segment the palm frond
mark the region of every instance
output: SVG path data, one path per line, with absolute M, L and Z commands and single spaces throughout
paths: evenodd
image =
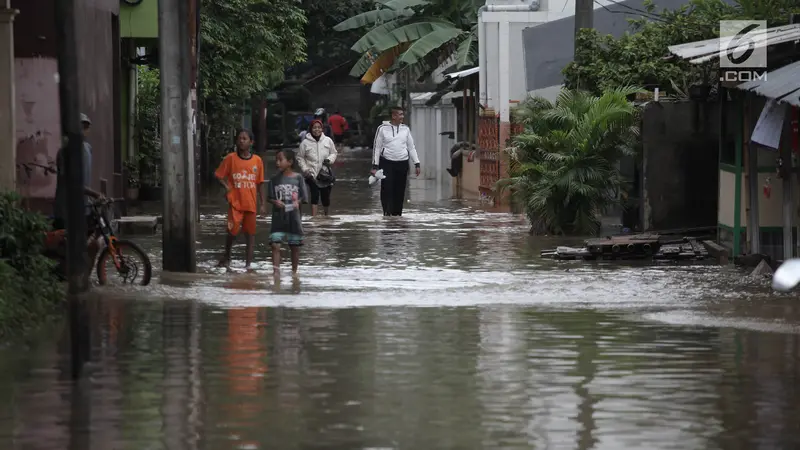
M 554 103 L 541 98 L 529 98 L 514 110 L 514 120 L 525 125 L 524 131 L 512 139 L 512 145 L 507 151 L 513 162 L 510 177 L 499 182 L 497 187 L 511 192 L 513 201 L 523 206 L 534 228 L 556 234 L 594 234 L 600 229 L 599 215 L 613 205 L 619 203 L 619 192 L 628 184 L 616 167 L 621 157 L 633 154 L 637 146 L 638 122 L 637 108 L 627 100 L 629 95 L 636 92 L 635 87 L 610 90 L 599 98 L 582 91 L 563 90 Z

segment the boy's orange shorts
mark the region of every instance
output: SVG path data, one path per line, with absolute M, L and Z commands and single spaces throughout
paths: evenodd
M 232 236 L 237 236 L 241 228 L 247 235 L 255 235 L 256 229 L 256 218 L 257 214 L 253 212 L 242 211 L 229 207 L 227 222 L 228 231 Z

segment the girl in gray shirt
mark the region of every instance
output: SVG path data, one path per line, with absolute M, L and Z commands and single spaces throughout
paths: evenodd
M 290 248 L 293 275 L 297 273 L 299 262 L 299 247 L 303 245 L 303 231 L 300 210 L 300 203 L 307 199 L 305 188 L 305 182 L 301 175 L 293 171 L 293 167 L 296 163 L 295 154 L 292 150 L 280 150 L 276 156 L 276 164 L 280 172 L 269 180 L 268 189 L 268 200 L 273 205 L 270 235 L 270 241 L 272 248 L 273 271 L 275 276 L 279 276 L 279 269 L 281 261 L 280 248 L 281 243 L 287 243 Z

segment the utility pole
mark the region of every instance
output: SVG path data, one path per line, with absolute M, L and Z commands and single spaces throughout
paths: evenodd
M 574 21 L 575 25 L 574 34 L 574 57 L 578 55 L 579 46 L 578 37 L 581 29 L 593 29 L 593 14 L 594 10 L 593 5 L 593 0 L 576 0 Z M 584 88 L 583 83 L 578 79 L 579 88 Z
M 55 4 L 55 22 L 58 64 L 59 96 L 62 139 L 63 174 L 66 178 L 66 206 L 67 256 L 66 268 L 68 281 L 68 293 L 71 359 L 71 369 L 73 378 L 79 378 L 83 363 L 90 358 L 90 331 L 87 314 L 80 294 L 88 290 L 87 280 L 83 275 L 88 268 L 87 241 L 87 223 L 85 217 L 85 206 L 83 162 L 83 135 L 80 117 L 80 97 L 78 77 L 78 63 L 75 16 L 75 0 L 57 0 Z
M 67 180 L 66 203 L 66 216 L 67 233 L 71 238 L 67 242 L 67 271 L 70 294 L 78 294 L 88 289 L 82 275 L 87 267 L 87 253 L 86 240 L 79 237 L 87 235 L 87 224 L 85 218 L 85 206 L 83 162 L 83 138 L 82 125 L 80 121 L 79 90 L 77 58 L 77 44 L 75 32 L 75 0 L 57 0 L 56 5 L 56 20 L 60 109 L 62 137 L 62 153 Z
M 193 113 L 192 67 L 191 22 L 186 19 L 192 17 L 196 0 L 158 0 L 160 76 L 162 115 L 161 121 L 162 171 L 164 175 L 163 196 L 163 220 L 162 233 L 163 267 L 164 271 L 183 272 L 192 272 L 196 270 L 195 244 L 196 212 L 195 160 Z
M 192 67 L 190 84 L 191 88 L 192 128 L 192 137 L 194 157 L 195 190 L 194 201 L 194 214 L 196 223 L 200 221 L 199 201 L 202 190 L 201 182 L 202 178 L 201 163 L 202 159 L 201 155 L 200 124 L 201 120 L 199 104 L 199 88 L 200 22 L 200 0 L 185 0 L 189 2 L 189 14 L 188 21 L 190 29 L 191 59 L 191 63 Z
M 9 0 L 0 0 L 0 136 L 3 136 L 0 140 L 0 191 L 16 191 L 16 145 L 15 108 L 16 102 L 15 98 L 14 55 L 14 40 L 13 21 L 17 11 L 11 8 Z

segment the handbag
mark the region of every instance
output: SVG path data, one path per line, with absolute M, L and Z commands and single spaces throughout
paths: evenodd
M 332 169 L 329 165 L 325 164 L 320 170 L 316 178 L 317 185 L 321 188 L 327 187 L 333 185 L 336 179 Z

